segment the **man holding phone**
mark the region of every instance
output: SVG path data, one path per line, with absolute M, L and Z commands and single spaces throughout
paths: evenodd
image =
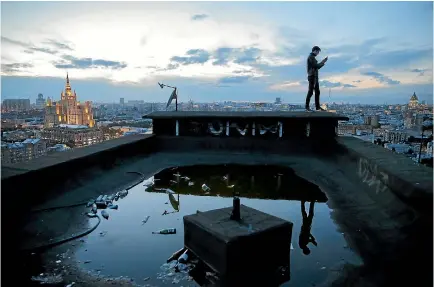
M 318 74 L 318 70 L 324 66 L 328 59 L 328 57 L 324 58 L 319 64 L 315 57 L 318 56 L 321 50 L 318 46 L 314 46 L 307 60 L 307 66 L 308 80 L 309 86 L 306 101 L 305 107 L 307 111 L 311 111 L 310 106 L 310 100 L 315 90 L 315 107 L 317 111 L 325 111 L 320 106 L 320 94 Z

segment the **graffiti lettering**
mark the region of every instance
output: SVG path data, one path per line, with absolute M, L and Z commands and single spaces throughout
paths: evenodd
M 368 160 L 364 159 L 359 159 L 359 163 L 358 174 L 362 181 L 370 187 L 374 187 L 376 194 L 378 194 L 387 190 L 388 190 L 388 184 L 389 178 L 387 174 L 383 172 L 379 171 L 378 166 L 374 164 L 371 164 Z

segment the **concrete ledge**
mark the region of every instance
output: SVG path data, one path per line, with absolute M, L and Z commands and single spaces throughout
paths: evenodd
M 12 206 L 22 211 L 26 211 L 31 206 L 43 201 L 55 192 L 57 194 L 62 191 L 62 187 L 75 180 L 77 185 L 81 183 L 76 181 L 77 177 L 83 176 L 87 176 L 86 172 L 97 166 L 103 169 L 109 169 L 124 160 L 131 160 L 135 155 L 148 153 L 154 151 L 154 135 L 132 135 L 86 147 L 38 158 L 28 162 L 2 166 L 2 199 L 4 199 L 2 207 L 5 210 Z M 10 203 L 5 207 L 6 202 Z
M 148 114 L 142 118 L 159 119 L 176 119 L 187 118 L 191 119 L 196 118 L 209 118 L 207 119 L 216 118 L 263 118 L 291 118 L 318 119 L 316 120 L 328 119 L 343 120 L 347 121 L 350 119 L 348 117 L 339 115 L 334 113 L 326 112 L 320 112 L 292 111 L 275 111 L 271 112 L 255 111 L 238 111 L 234 112 L 218 111 L 158 111 Z
M 97 156 L 127 148 L 142 141 L 153 137 L 155 135 L 130 135 L 132 136 L 123 137 L 93 145 L 62 152 L 56 153 L 35 159 L 30 161 L 13 164 L 6 164 L 1 166 L 2 170 L 1 177 L 2 181 L 18 175 L 22 175 L 28 172 L 35 171 L 47 168 L 52 168 L 72 161 L 89 160 L 89 157 Z
M 400 199 L 416 208 L 416 210 L 432 214 L 433 186 L 433 170 L 427 167 L 418 164 L 403 155 L 396 154 L 382 147 L 351 137 L 338 137 L 337 141 L 340 145 L 336 159 L 339 162 L 344 166 L 347 164 L 357 164 L 358 176 L 363 183 L 376 189 L 376 193 L 379 194 L 388 188 Z

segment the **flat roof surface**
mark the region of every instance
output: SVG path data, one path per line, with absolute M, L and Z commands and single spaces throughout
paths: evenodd
M 265 112 L 259 111 L 249 112 L 251 111 L 241 112 L 235 112 L 213 111 L 156 111 L 142 117 L 145 118 L 157 119 L 172 118 L 212 118 L 216 117 L 233 118 L 308 118 L 323 119 L 346 120 L 350 118 L 329 112 L 323 112 L 287 111 Z

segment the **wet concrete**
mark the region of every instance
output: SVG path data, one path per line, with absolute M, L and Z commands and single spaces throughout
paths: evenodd
M 71 180 L 73 188 L 68 189 L 66 184 L 67 193 L 59 192 L 59 197 L 53 201 L 46 202 L 45 206 L 61 202 L 79 202 L 104 192 L 96 186 L 105 186 L 111 190 L 125 185 L 124 176 L 127 170 L 141 171 L 147 177 L 168 167 L 211 163 L 274 164 L 287 166 L 293 168 L 297 174 L 319 186 L 328 197 L 327 205 L 333 210 L 332 217 L 350 246 L 364 261 L 363 267 L 349 266 L 342 272 L 328 272 L 329 279 L 325 280 L 323 284 L 346 286 L 387 286 L 391 284 L 413 283 L 416 277 L 425 286 L 432 285 L 432 265 L 425 262 L 432 262 L 432 218 L 427 220 L 419 217 L 418 213 L 401 202 L 395 197 L 390 196 L 388 200 L 390 209 L 372 198 L 376 193 L 368 186 L 363 186 L 361 181 L 357 177 L 357 168 L 342 166 L 335 162 L 326 159 L 300 156 L 286 156 L 255 154 L 233 154 L 229 157 L 224 153 L 202 153 L 193 154 L 171 153 L 156 153 L 144 158 L 137 158 L 121 166 L 106 170 L 94 169 L 99 178 L 80 178 L 79 174 Z M 57 234 L 71 232 L 68 227 L 75 228 L 77 221 L 67 218 L 78 211 L 64 210 L 55 219 L 46 231 L 46 237 L 53 237 Z M 76 253 L 78 246 L 71 243 L 53 249 L 41 259 L 43 265 L 53 262 L 52 254 L 59 254 L 69 248 Z M 36 225 L 30 230 L 40 230 L 44 225 L 36 219 L 29 225 Z M 88 286 L 97 286 L 99 281 L 87 279 Z M 71 275 L 70 280 L 76 275 Z
M 109 210 L 110 216 L 109 221 L 103 221 L 100 228 L 104 233 L 96 232 L 89 236 L 84 247 L 76 251 L 77 256 L 82 262 L 91 259 L 91 263 L 81 266 L 92 270 L 104 264 L 104 270 L 100 273 L 114 276 L 127 275 L 137 281 L 144 277 L 151 277 L 148 283 L 160 286 L 173 283 L 170 277 L 160 280 L 156 279 L 160 267 L 170 255 L 184 245 L 184 235 L 183 216 L 193 214 L 198 210 L 202 212 L 232 205 L 232 188 L 227 187 L 234 185 L 235 192 L 240 193 L 242 204 L 293 222 L 295 226 L 292 239 L 293 251 L 291 258 L 294 271 L 288 286 L 299 286 L 308 283 L 317 284 L 325 280 L 328 268 L 340 268 L 343 262 L 358 262 L 357 258 L 346 246 L 344 238 L 330 218 L 330 211 L 326 203 L 327 198 L 318 187 L 295 175 L 293 170 L 287 168 L 267 165 L 254 166 L 232 165 L 200 165 L 187 167 L 169 168 L 158 172 L 153 178 L 156 184 L 150 189 L 141 184 L 130 190 L 127 196 L 115 202 L 120 208 L 115 211 Z M 176 234 L 167 236 L 155 235 L 151 233 L 162 228 L 177 228 Z M 307 242 L 311 227 L 318 246 Z M 172 198 L 160 189 L 169 188 L 176 193 Z M 304 255 L 300 246 L 313 249 L 309 256 Z M 204 183 L 210 187 L 210 191 L 203 191 L 202 187 Z M 145 225 L 141 223 L 146 216 L 151 216 Z M 173 174 L 181 174 L 177 182 Z M 317 203 L 302 203 L 299 199 Z M 178 284 L 189 284 L 184 280 Z M 184 176 L 189 176 L 189 181 L 185 180 Z M 190 182 L 195 182 L 191 187 Z

